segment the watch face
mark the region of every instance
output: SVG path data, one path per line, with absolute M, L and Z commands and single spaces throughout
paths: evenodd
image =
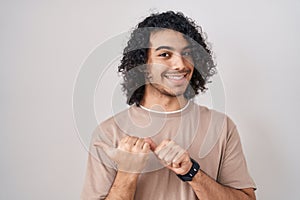
M 183 177 L 184 181 L 192 181 L 192 177 Z
M 177 175 L 181 180 L 185 182 L 188 181 L 192 181 L 192 177 L 188 176 L 181 176 Z

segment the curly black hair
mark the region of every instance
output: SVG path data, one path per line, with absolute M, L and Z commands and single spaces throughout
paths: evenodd
M 163 13 L 156 13 L 152 14 L 137 25 L 136 29 L 131 34 L 129 41 L 128 41 L 123 53 L 123 58 L 121 59 L 121 63 L 118 67 L 118 71 L 123 77 L 124 81 L 122 84 L 122 89 L 127 97 L 127 104 L 131 105 L 135 103 L 138 107 L 139 106 L 144 94 L 145 88 L 145 71 L 149 47 L 150 34 L 156 31 L 163 30 L 160 28 L 169 29 L 182 33 L 185 38 L 192 46 L 192 56 L 194 65 L 194 69 L 189 85 L 184 94 L 185 99 L 190 99 L 200 92 L 198 91 L 204 92 L 208 89 L 204 86 L 209 82 L 209 78 L 216 74 L 216 66 L 212 57 L 212 53 L 207 44 L 203 36 L 203 33 L 201 27 L 195 24 L 193 20 L 185 16 L 180 12 L 167 11 Z

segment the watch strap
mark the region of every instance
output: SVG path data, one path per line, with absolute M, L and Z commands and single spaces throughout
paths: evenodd
M 193 177 L 196 175 L 200 168 L 200 166 L 196 161 L 191 158 L 190 157 L 192 164 L 192 166 L 188 173 L 184 175 L 181 175 L 177 174 L 177 175 L 181 180 L 185 182 L 188 181 L 192 181 Z

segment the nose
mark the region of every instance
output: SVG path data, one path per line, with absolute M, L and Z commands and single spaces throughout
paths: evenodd
M 181 55 L 177 54 L 178 55 L 174 55 L 173 58 L 172 62 L 172 66 L 171 66 L 173 70 L 179 70 L 177 71 L 183 70 L 186 66 L 185 67 L 186 63 L 185 59 L 181 56 Z

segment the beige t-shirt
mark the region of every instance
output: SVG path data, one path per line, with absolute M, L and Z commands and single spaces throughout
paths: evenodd
M 103 122 L 95 129 L 91 143 L 87 166 L 86 178 L 81 196 L 81 200 L 94 200 L 105 199 L 113 183 L 116 172 L 116 165 L 106 155 L 102 149 L 94 147 L 93 143 L 99 140 L 116 147 L 121 138 L 126 134 L 141 137 L 151 137 L 154 142 L 158 144 L 164 139 L 169 139 L 173 140 L 182 147 L 188 150 L 191 157 L 199 163 L 202 171 L 221 184 L 239 189 L 246 188 L 256 188 L 255 184 L 249 175 L 238 132 L 236 127 L 232 120 L 224 114 L 196 104 L 191 101 L 183 110 L 176 112 L 165 113 L 146 110 L 135 105 Z M 198 199 L 189 184 L 181 181 L 173 172 L 162 166 L 153 153 L 151 153 L 147 164 L 143 172 L 139 177 L 136 190 L 135 199 L 140 200 L 172 200 L 176 199 L 185 200 L 194 200 Z

